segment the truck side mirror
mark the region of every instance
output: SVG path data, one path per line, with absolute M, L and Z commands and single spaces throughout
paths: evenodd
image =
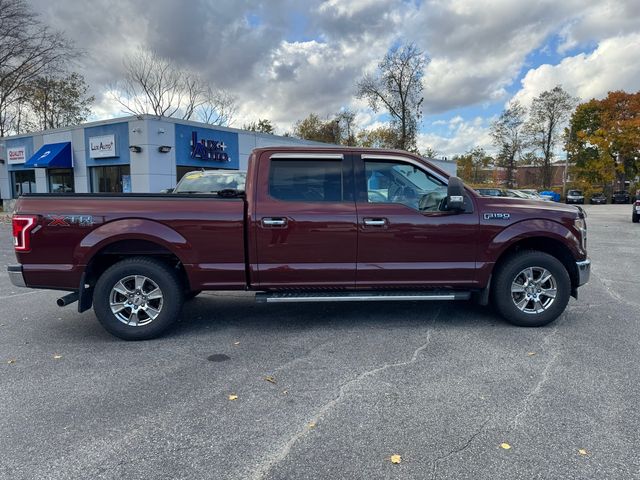
M 454 176 L 449 178 L 447 190 L 446 204 L 447 210 L 454 211 L 465 211 L 464 200 L 464 186 L 462 181 L 457 177 Z

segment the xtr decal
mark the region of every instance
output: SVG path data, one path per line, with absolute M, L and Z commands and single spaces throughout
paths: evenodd
M 93 216 L 89 215 L 67 215 L 47 214 L 45 216 L 45 220 L 48 221 L 47 226 L 50 227 L 69 227 L 72 225 L 77 225 L 83 227 L 93 226 L 94 222 Z

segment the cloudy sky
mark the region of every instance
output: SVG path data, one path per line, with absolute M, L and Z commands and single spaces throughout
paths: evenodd
M 234 126 L 259 118 L 270 118 L 282 133 L 311 112 L 327 116 L 348 106 L 358 112 L 357 121 L 365 129 L 383 120 L 354 98 L 354 83 L 367 71 L 373 70 L 388 48 L 403 42 L 413 42 L 431 58 L 424 80 L 425 110 L 418 146 L 435 148 L 442 156 L 460 153 L 475 145 L 490 147 L 488 125 L 514 96 L 527 104 L 540 92 L 559 84 L 580 99 L 601 98 L 610 90 L 640 91 L 640 1 L 636 0 L 415 0 L 264 0 L 30 0 L 35 10 L 41 12 L 43 21 L 67 34 L 87 54 L 76 67 L 91 85 L 97 99 L 94 111 L 97 119 L 123 114 L 105 93 L 107 86 L 122 76 L 122 59 L 141 46 L 151 49 L 185 67 L 195 69 L 215 87 L 228 89 L 239 98 L 240 114 Z

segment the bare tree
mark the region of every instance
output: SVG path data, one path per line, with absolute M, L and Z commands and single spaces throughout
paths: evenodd
M 237 110 L 237 102 L 234 96 L 223 90 L 217 90 L 208 85 L 195 73 L 179 66 L 151 51 L 140 49 L 124 61 L 125 72 L 124 79 L 111 87 L 111 95 L 127 112 L 135 115 L 150 114 L 162 117 L 177 117 L 186 120 L 197 119 L 205 123 L 216 125 L 230 125 Z
M 422 93 L 423 89 L 422 80 L 425 68 L 430 60 L 411 43 L 401 48 L 388 52 L 378 66 L 378 72 L 374 75 L 366 74 L 357 84 L 357 97 L 368 100 L 370 107 L 377 112 L 381 106 L 391 115 L 391 127 L 397 131 L 397 143 L 394 147 L 406 150 L 416 150 L 416 136 L 419 122 L 422 115 L 421 107 L 423 100 Z
M 182 119 L 189 120 L 193 117 L 197 109 L 202 106 L 205 100 L 204 96 L 205 92 L 202 80 L 196 75 L 185 74 L 183 84 L 185 101 L 182 115 Z
M 59 32 L 52 31 L 40 21 L 24 0 L 0 0 L 0 138 L 7 133 L 9 127 L 8 120 L 14 116 L 15 104 L 21 101 L 20 91 L 27 84 L 44 73 L 50 74 L 58 72 L 63 68 L 63 61 L 68 60 L 76 54 L 69 41 Z
M 139 49 L 137 52 L 124 60 L 125 74 L 123 80 L 115 85 L 111 90 L 114 99 L 128 112 L 135 115 L 150 114 L 167 117 L 172 117 L 180 110 L 184 88 L 184 78 L 180 71 L 167 60 L 150 51 Z
M 497 164 L 507 170 L 507 186 L 513 187 L 516 167 L 522 151 L 526 144 L 524 129 L 526 110 L 518 101 L 512 101 L 491 126 L 491 135 L 493 139 L 493 143 L 498 149 Z
M 211 125 L 230 126 L 233 124 L 234 118 L 237 111 L 237 97 L 224 90 L 215 90 L 208 86 L 202 102 L 197 110 L 197 115 L 200 121 Z
M 544 188 L 550 188 L 552 176 L 551 162 L 554 155 L 554 150 L 559 140 L 565 124 L 577 104 L 577 99 L 573 97 L 559 85 L 550 90 L 543 92 L 534 99 L 530 108 L 529 118 L 525 125 L 525 131 L 529 138 L 530 145 L 542 153 L 542 183 Z

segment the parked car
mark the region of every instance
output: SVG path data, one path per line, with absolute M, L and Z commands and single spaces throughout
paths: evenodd
M 630 203 L 630 195 L 628 191 L 624 190 L 620 190 L 618 191 L 614 191 L 612 197 L 612 204 L 626 204 Z
M 607 202 L 606 196 L 602 192 L 593 193 L 590 199 L 590 204 L 606 204 Z
M 499 197 L 506 196 L 502 189 L 494 188 L 478 188 L 474 190 L 480 194 L 480 195 L 493 197 L 495 196 Z
M 640 199 L 636 199 L 633 206 L 632 215 L 632 222 L 637 224 L 640 220 Z
M 520 189 L 519 191 L 524 193 L 528 195 L 533 199 L 545 201 L 551 201 L 551 199 L 547 197 L 547 198 L 542 197 L 537 190 L 533 189 Z
M 510 197 L 526 199 L 530 199 L 532 198 L 528 195 L 524 193 L 517 190 L 511 189 L 505 189 L 504 192 L 506 196 Z
M 565 200 L 567 204 L 584 204 L 584 196 L 582 191 L 580 190 L 568 190 L 566 196 Z
M 561 198 L 561 195 L 555 192 L 551 191 L 543 191 L 539 193 L 541 197 L 546 198 L 555 202 L 560 202 Z
M 107 331 L 128 341 L 158 337 L 179 319 L 184 301 L 203 290 L 254 291 L 259 302 L 450 300 L 477 299 L 483 306 L 491 302 L 507 321 L 520 326 L 542 326 L 554 320 L 564 311 L 569 299 L 589 279 L 590 265 L 586 249 L 586 218 L 578 207 L 514 198 L 484 197 L 419 156 L 394 150 L 310 146 L 258 148 L 249 157 L 245 191 L 226 189 L 214 194 L 30 194 L 18 198 L 12 220 L 14 248 L 19 263 L 6 267 L 13 285 L 69 291 L 56 301 L 61 307 L 77 301 L 79 313 L 93 307 L 97 318 Z
M 186 173 L 178 183 L 172 193 L 194 194 L 197 193 L 216 193 L 227 190 L 244 191 L 246 180 L 246 172 L 240 171 L 203 170 L 199 170 Z

